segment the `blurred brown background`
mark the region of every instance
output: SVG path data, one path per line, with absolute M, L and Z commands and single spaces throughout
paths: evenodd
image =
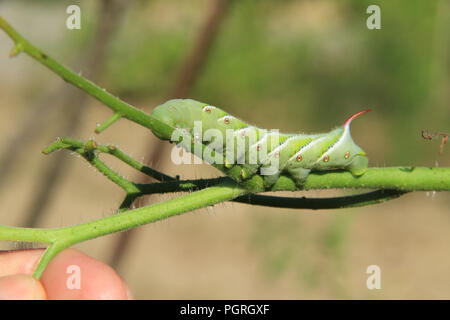
M 0 13 L 26 37 L 53 57 L 90 78 L 128 102 L 149 112 L 169 97 L 184 96 L 207 102 L 261 127 L 310 132 L 327 131 L 353 113 L 369 107 L 374 111 L 355 121 L 352 127 L 354 139 L 368 153 L 372 166 L 450 166 L 450 145 L 439 155 L 439 140 L 428 142 L 420 137 L 421 129 L 450 132 L 449 83 L 450 3 L 444 0 L 414 1 L 252 0 L 44 1 L 0 0 Z M 135 229 L 119 257 L 112 258 L 124 237 L 116 234 L 89 241 L 76 247 L 92 256 L 113 264 L 129 284 L 135 296 L 144 299 L 181 298 L 231 299 L 366 298 L 450 298 L 450 194 L 417 192 L 385 204 L 356 209 L 319 211 L 277 209 L 226 203 Z M 59 77 L 25 55 L 7 59 L 12 42 L 0 32 L 0 123 L 2 130 L 0 149 L 0 224 L 17 226 L 60 227 L 84 222 L 113 214 L 122 201 L 123 192 L 82 160 L 63 151 L 46 157 L 39 152 L 59 135 L 85 140 L 94 136 L 94 127 L 111 114 L 106 107 L 62 81 Z M 220 173 L 207 166 L 174 166 L 170 161 L 170 147 L 160 143 L 149 131 L 122 119 L 95 139 L 101 144 L 114 143 L 137 159 L 165 172 L 185 178 L 214 177 Z M 81 6 L 82 30 L 68 30 L 66 9 L 71 3 Z M 373 263 L 381 267 L 382 290 L 368 290 L 366 268 Z M 368 30 L 366 9 L 371 3 L 381 6 L 381 30 Z M 138 180 L 143 177 L 113 159 L 103 157 L 107 163 L 128 178 Z M 166 200 L 174 195 L 144 198 L 140 204 Z M 339 192 L 306 192 L 310 196 L 331 196 Z M 2 248 L 12 247 L 11 243 L 1 243 Z

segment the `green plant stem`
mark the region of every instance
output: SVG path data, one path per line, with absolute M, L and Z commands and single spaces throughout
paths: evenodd
M 450 191 L 450 168 L 405 167 L 397 167 L 371 168 L 367 170 L 365 174 L 356 179 L 351 173 L 344 171 L 329 172 L 325 174 L 321 173 L 315 173 L 310 175 L 305 184 L 304 190 L 313 189 L 345 188 L 394 189 L 400 191 Z
M 4 18 L 0 16 L 0 28 L 4 30 L 9 37 L 13 40 L 15 44 L 10 54 L 11 57 L 18 55 L 20 52 L 24 52 L 63 78 L 63 80 L 72 84 L 79 88 L 98 100 L 103 103 L 116 113 L 102 125 L 100 129 L 104 129 L 121 117 L 126 118 L 143 126 L 151 129 L 152 125 L 152 121 L 156 121 L 151 116 L 114 96 L 89 80 L 74 72 L 44 53 L 19 34 Z
M 233 201 L 254 205 L 301 209 L 331 209 L 363 206 L 385 202 L 397 198 L 415 186 L 405 180 L 416 180 L 422 185 L 421 175 L 426 174 L 422 171 L 431 171 L 441 179 L 446 180 L 447 169 L 427 168 L 383 168 L 381 172 L 386 172 L 384 180 L 380 183 L 384 184 L 395 176 L 400 179 L 393 182 L 397 189 L 383 189 L 361 194 L 329 198 L 282 197 L 257 194 L 250 194 L 233 199 Z M 97 158 L 97 153 L 93 152 L 91 156 L 86 155 L 87 146 L 80 141 L 62 138 L 56 141 L 46 149 L 44 153 L 62 148 L 69 149 L 79 153 L 103 174 L 126 191 L 127 195 L 120 208 L 120 212 L 127 210 L 134 200 L 143 195 L 158 193 L 193 191 L 202 189 L 222 183 L 232 181 L 227 177 L 209 179 L 187 180 L 181 181 L 151 169 L 149 175 L 157 178 L 165 178 L 165 182 L 142 184 L 135 184 L 117 175 Z M 144 173 L 145 165 L 133 159 L 115 147 L 96 145 L 98 152 L 104 152 L 112 155 Z M 350 181 L 359 183 L 359 186 L 348 182 L 344 185 L 335 185 L 335 187 L 345 187 L 360 188 L 375 187 L 379 180 L 380 174 L 375 174 L 376 179 L 372 178 L 370 172 L 379 168 L 371 168 L 369 171 L 368 180 L 360 180 L 364 177 L 356 178 L 350 175 Z M 305 189 L 329 188 L 328 183 L 334 183 L 333 179 L 327 183 L 329 174 L 312 173 L 313 182 L 308 178 Z M 345 175 L 347 172 L 334 172 L 335 175 Z M 436 180 L 431 183 L 436 188 Z M 346 180 L 338 178 L 339 183 Z M 126 187 L 132 183 L 133 188 Z
M 122 115 L 118 113 L 114 113 L 113 115 L 102 123 L 95 129 L 95 133 L 100 133 L 107 129 L 110 126 L 117 121 L 122 117 Z
M 145 224 L 168 218 L 176 215 L 221 202 L 233 199 L 246 193 L 247 191 L 238 187 L 232 183 L 226 183 L 187 194 L 171 200 L 132 210 L 116 215 L 73 226 L 54 229 L 45 229 L 19 228 L 0 225 L 0 240 L 26 241 L 50 243 L 50 245 L 42 257 L 33 275 L 39 279 L 49 261 L 58 253 L 62 250 L 77 243 L 98 237 L 104 235 L 125 230 Z
M 167 181 L 176 180 L 176 179 L 159 171 L 145 165 L 134 159 L 125 153 L 115 146 L 110 145 L 108 146 L 99 146 L 98 149 L 101 152 L 109 154 L 115 157 L 137 170 L 158 181 Z
M 396 190 L 400 192 L 421 191 L 450 191 L 450 168 L 403 167 L 388 167 L 384 168 L 369 168 L 364 175 L 357 177 L 346 171 L 311 172 L 302 188 L 297 187 L 289 178 L 284 179 L 282 177 L 272 191 L 276 191 L 287 190 L 292 191 L 318 189 L 343 188 L 366 189 L 379 189 Z M 227 177 L 210 179 L 202 179 L 197 185 L 196 180 L 186 181 L 181 183 L 174 178 L 154 170 L 131 158 L 122 151 L 115 147 L 101 145 L 97 146 L 97 151 L 108 153 L 116 157 L 138 170 L 154 178 L 159 181 L 166 181 L 165 184 L 143 184 L 137 185 L 144 194 L 157 193 L 159 188 L 161 192 L 169 192 L 186 191 L 193 187 L 215 184 L 227 181 Z M 43 151 L 46 154 L 59 149 L 68 149 L 80 154 L 88 161 L 99 169 L 85 154 L 86 145 L 83 142 L 72 139 L 58 139 Z M 102 171 L 108 178 L 110 175 Z
M 103 174 L 127 192 L 126 196 L 119 209 L 119 212 L 124 212 L 130 207 L 134 200 L 141 196 L 151 194 L 173 192 L 194 191 L 199 190 L 222 183 L 232 183 L 231 179 L 227 177 L 222 177 L 210 179 L 206 179 L 188 180 L 182 181 L 163 174 L 153 169 L 147 173 L 148 167 L 130 157 L 116 147 L 110 146 L 97 145 L 93 140 L 89 140 L 86 144 L 80 141 L 62 138 L 57 140 L 43 151 L 45 154 L 62 148 L 71 150 L 77 152 L 92 165 Z M 341 197 L 325 198 L 281 197 L 261 195 L 249 195 L 232 200 L 235 201 L 255 205 L 280 207 L 284 208 L 323 209 L 330 209 L 359 206 L 380 203 L 398 197 L 404 193 L 403 191 L 391 190 L 379 190 L 373 192 Z M 109 153 L 133 167 L 141 172 L 146 173 L 158 180 L 165 179 L 166 182 L 143 184 L 135 184 L 118 175 L 104 164 L 97 156 L 102 152 Z

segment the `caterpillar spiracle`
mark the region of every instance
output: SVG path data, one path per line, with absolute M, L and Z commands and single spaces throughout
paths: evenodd
M 323 171 L 339 169 L 347 170 L 355 176 L 364 174 L 368 166 L 368 159 L 365 152 L 353 141 L 350 131 L 350 125 L 353 119 L 371 110 L 364 110 L 349 117 L 344 124 L 333 129 L 329 133 L 309 134 L 292 134 L 263 129 L 251 125 L 239 119 L 216 107 L 190 99 L 173 99 L 153 109 L 152 116 L 156 121 L 152 128 L 153 133 L 162 140 L 181 141 L 179 145 L 211 164 L 236 181 L 241 183 L 250 180 L 259 179 L 263 184 L 263 189 L 268 190 L 275 185 L 281 176 L 289 178 L 298 186 L 303 185 L 311 171 Z M 162 130 L 158 123 L 163 123 L 165 128 L 170 127 L 173 131 Z

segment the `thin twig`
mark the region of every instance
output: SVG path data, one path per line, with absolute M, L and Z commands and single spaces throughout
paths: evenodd
M 422 137 L 427 140 L 431 141 L 433 139 L 437 137 L 441 137 L 440 152 L 440 154 L 443 154 L 444 146 L 448 141 L 449 137 L 450 134 L 446 133 L 439 132 L 435 132 L 430 134 L 428 130 L 422 130 L 421 133 Z
M 115 113 L 117 113 L 128 119 L 145 127 L 151 129 L 156 122 L 162 128 L 167 127 L 168 133 L 172 132 L 172 128 L 165 125 L 139 109 L 121 100 L 81 75 L 69 69 L 33 45 L 16 31 L 4 18 L 0 16 L 0 29 L 3 29 L 6 33 L 14 42 L 14 46 L 10 53 L 10 57 L 16 56 L 22 52 L 27 54 L 60 76 L 63 80 L 72 84 L 93 97 L 107 106 Z

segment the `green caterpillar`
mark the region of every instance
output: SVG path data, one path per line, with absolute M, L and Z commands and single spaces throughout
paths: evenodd
M 353 142 L 350 132 L 350 124 L 354 118 L 371 110 L 362 111 L 351 116 L 343 124 L 327 133 L 317 134 L 285 134 L 252 126 L 216 107 L 190 99 L 175 99 L 170 100 L 154 109 L 152 116 L 155 122 L 151 129 L 157 137 L 164 140 L 179 141 L 181 146 L 214 166 L 236 181 L 241 183 L 257 178 L 264 183 L 263 189 L 268 190 L 283 176 L 292 179 L 297 186 L 301 187 L 311 171 L 323 171 L 339 169 L 349 170 L 355 177 L 364 174 L 368 166 L 368 159 L 365 152 Z M 173 129 L 168 131 L 167 126 Z

